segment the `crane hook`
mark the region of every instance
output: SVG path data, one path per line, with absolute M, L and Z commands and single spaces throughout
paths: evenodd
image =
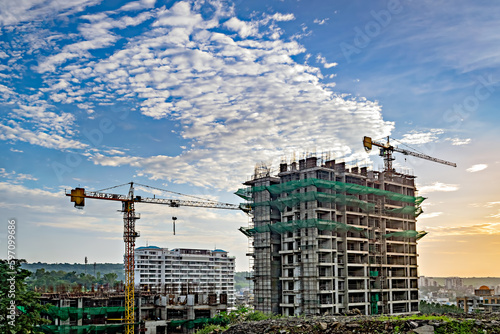
M 172 217 L 173 223 L 173 235 L 177 234 L 175 232 L 175 223 L 177 219 L 178 218 L 174 216 Z

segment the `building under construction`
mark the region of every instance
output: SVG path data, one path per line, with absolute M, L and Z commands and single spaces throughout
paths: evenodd
M 178 291 L 167 291 L 162 293 L 138 289 L 135 294 L 135 314 L 134 333 L 143 332 L 154 334 L 177 333 L 193 333 L 195 328 L 200 328 L 206 324 L 217 323 L 217 318 L 213 319 L 219 312 L 228 310 L 227 295 L 205 289 L 195 284 L 182 283 L 177 285 Z M 83 292 L 81 287 L 68 291 L 62 286 L 57 291 L 41 293 L 40 303 L 47 308 L 41 315 L 52 322 L 48 323 L 37 328 L 44 333 L 70 334 L 75 333 L 125 333 L 124 317 L 125 307 L 125 296 L 123 284 L 118 284 L 112 289 L 106 288 L 93 291 Z
M 426 233 L 416 231 L 416 217 L 422 212 L 420 206 L 424 198 L 416 196 L 414 176 L 396 173 L 392 168 L 382 172 L 370 171 L 365 167 L 346 168 L 345 163 L 337 163 L 333 160 L 322 162 L 313 156 L 288 164 L 282 162 L 278 176 L 271 175 L 269 168 L 262 166 L 256 168 L 252 179 L 243 184 L 248 187 L 239 190 L 236 194 L 248 201 L 244 205 L 250 207 L 253 217 L 248 227 L 239 229 L 251 239 L 249 255 L 253 266 L 254 302 L 256 310 L 286 315 L 307 315 L 344 313 L 357 309 L 364 314 L 397 314 L 418 312 L 417 240 Z

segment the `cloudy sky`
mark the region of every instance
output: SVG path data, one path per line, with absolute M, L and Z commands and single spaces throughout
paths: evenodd
M 0 247 L 7 252 L 6 235 L 8 218 L 17 219 L 17 255 L 30 261 L 67 262 L 121 262 L 123 254 L 122 225 L 119 203 L 88 200 L 85 210 L 75 210 L 63 192 L 77 186 L 97 190 L 132 181 L 178 192 L 238 204 L 234 191 L 250 177 L 256 164 L 264 163 L 276 169 L 278 162 L 311 153 L 327 154 L 349 164 L 381 169 L 382 163 L 375 152 L 366 155 L 360 142 L 365 135 L 378 139 L 391 135 L 400 146 L 457 163 L 457 168 L 397 155 L 396 169 L 416 175 L 421 195 L 428 197 L 417 225 L 430 233 L 419 244 L 421 276 L 500 276 L 497 263 L 500 253 L 499 147 L 494 143 L 498 140 L 500 93 L 500 4 L 484 1 L 359 1 L 293 0 L 249 1 L 202 0 L 186 1 L 146 0 L 135 1 L 101 0 L 0 0 L 0 201 L 2 221 Z M 247 238 L 236 230 L 249 222 L 243 212 L 172 207 L 136 205 L 142 217 L 136 224 L 141 236 L 137 243 L 169 247 L 224 248 L 237 258 L 237 270 L 247 270 Z M 171 216 L 178 216 L 177 235 L 172 234 Z M 136 193 L 152 197 L 147 188 L 138 188 Z M 158 192 L 153 195 L 173 198 L 174 194 Z M 109 191 L 126 194 L 127 186 Z

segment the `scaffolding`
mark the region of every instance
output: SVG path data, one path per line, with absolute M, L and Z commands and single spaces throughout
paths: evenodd
M 335 190 L 335 192 L 346 193 L 356 195 L 366 195 L 370 194 L 379 196 L 383 196 L 391 200 L 404 202 L 413 204 L 418 206 L 426 199 L 421 196 L 412 196 L 366 186 L 351 183 L 347 183 L 338 181 L 326 180 L 315 178 L 307 178 L 309 179 L 302 180 L 290 181 L 283 183 L 271 185 L 263 185 L 244 188 L 240 188 L 235 194 L 247 200 L 252 200 L 252 193 L 267 191 L 273 195 L 277 195 L 285 193 L 290 193 L 301 188 L 312 186 L 319 188 Z
M 426 199 L 421 196 L 413 196 L 401 194 L 389 191 L 356 184 L 325 180 L 314 178 L 309 178 L 304 180 L 291 181 L 272 185 L 263 185 L 244 188 L 239 189 L 235 194 L 244 199 L 251 202 L 242 204 L 242 206 L 253 208 L 265 206 L 270 206 L 277 209 L 282 212 L 288 208 L 292 208 L 303 202 L 316 201 L 323 203 L 333 203 L 346 206 L 356 207 L 367 213 L 375 211 L 375 203 L 371 203 L 352 195 L 369 195 L 382 196 L 390 200 L 412 204 L 397 208 L 387 208 L 384 212 L 388 214 L 406 214 L 417 218 L 423 211 L 420 205 Z M 251 194 L 261 194 L 266 191 L 275 198 L 270 198 Z M 332 193 L 328 193 L 317 190 L 318 189 L 334 191 Z M 313 186 L 317 189 L 307 191 L 309 186 Z M 304 188 L 306 191 L 302 192 L 296 192 Z

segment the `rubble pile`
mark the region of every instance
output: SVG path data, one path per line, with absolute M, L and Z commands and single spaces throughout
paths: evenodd
M 323 334 L 375 333 L 414 333 L 418 334 L 443 333 L 500 333 L 500 313 L 494 314 L 472 315 L 436 315 L 409 317 L 362 316 L 331 316 L 297 317 L 280 318 L 234 324 L 227 330 L 220 333 L 229 334 L 259 334 L 263 333 L 278 334 L 297 334 L 302 333 Z

